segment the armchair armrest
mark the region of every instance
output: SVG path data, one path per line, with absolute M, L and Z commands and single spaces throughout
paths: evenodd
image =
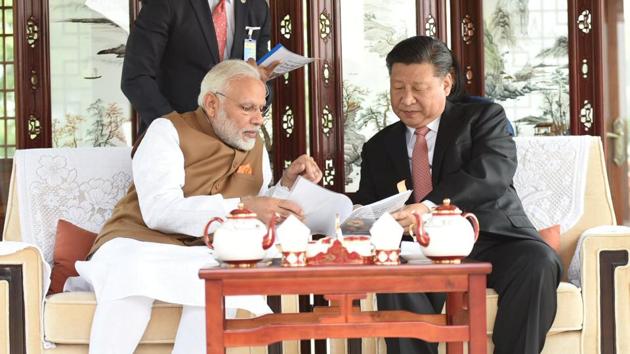
M 29 246 L 16 252 L 0 256 L 0 313 L 8 314 L 8 324 L 3 317 L 0 321 L 0 338 L 7 334 L 9 338 L 5 343 L 9 345 L 11 353 L 42 353 L 42 324 L 41 320 L 43 287 L 42 260 L 41 254 L 35 246 Z M 3 328 L 6 322 L 8 328 Z
M 630 244 L 630 233 L 595 233 L 584 237 L 581 252 L 581 277 L 584 317 L 582 340 L 582 353 L 623 353 L 630 352 L 630 341 L 625 334 L 630 333 L 630 266 L 629 262 Z

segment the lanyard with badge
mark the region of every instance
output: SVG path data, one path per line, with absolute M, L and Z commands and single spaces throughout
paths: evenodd
M 244 39 L 244 54 L 243 58 L 246 62 L 249 58 L 253 58 L 255 61 L 256 59 L 256 39 L 252 39 L 253 32 L 256 30 L 260 30 L 260 27 L 246 26 L 245 28 L 248 34 L 248 38 Z

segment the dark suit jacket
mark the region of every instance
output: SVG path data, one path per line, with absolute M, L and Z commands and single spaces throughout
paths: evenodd
M 207 0 L 152 0 L 145 3 L 140 12 L 128 39 L 122 73 L 121 88 L 140 116 L 141 122 L 139 132 L 143 132 L 153 119 L 166 115 L 174 110 L 181 113 L 193 111 L 198 107 L 197 100 L 200 89 L 200 83 L 205 75 L 219 60 L 218 46 L 210 9 Z M 247 34 L 244 26 L 260 26 L 261 30 L 255 31 L 252 37 L 257 40 L 257 58 L 262 57 L 268 50 L 271 22 L 268 5 L 265 0 L 248 0 L 244 3 L 239 0 L 233 0 L 234 8 L 234 37 L 230 58 L 243 59 L 243 44 Z
M 440 205 L 444 198 L 450 198 L 453 204 L 465 211 L 472 212 L 478 217 L 481 232 L 528 239 L 541 239 L 525 214 L 512 182 L 517 165 L 516 149 L 514 141 L 508 132 L 508 122 L 502 107 L 493 103 L 476 103 L 458 104 L 448 102 L 442 115 L 435 144 L 432 166 L 432 176 L 433 190 L 424 198 Z M 354 198 L 354 203 L 367 204 L 397 193 L 396 184 L 405 179 L 409 189 L 413 188 L 405 137 L 406 126 L 401 122 L 396 122 L 381 131 L 363 145 L 360 187 Z

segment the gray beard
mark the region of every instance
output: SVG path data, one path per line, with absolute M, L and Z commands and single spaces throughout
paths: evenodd
M 214 119 L 210 119 L 210 122 L 217 136 L 226 144 L 234 148 L 244 151 L 250 151 L 255 145 L 257 139 L 251 139 L 245 140 L 242 136 L 241 132 L 232 120 L 228 118 L 226 112 L 222 109 L 217 112 L 217 114 Z

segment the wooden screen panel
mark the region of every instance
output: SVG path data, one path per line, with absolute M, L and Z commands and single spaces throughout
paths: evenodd
M 50 76 L 48 16 L 48 1 L 27 0 L 27 1 L 15 1 L 15 22 L 14 29 L 15 33 L 16 75 L 16 108 L 17 124 L 18 148 L 42 148 L 51 146 Z
M 603 128 L 603 99 L 602 95 L 603 89 L 602 32 L 602 0 L 569 0 L 568 22 L 569 26 L 569 67 L 570 97 L 571 135 L 601 135 Z
M 324 187 L 339 192 L 344 192 L 344 154 L 343 135 L 344 129 L 341 98 L 342 94 L 341 54 L 340 11 L 340 5 L 338 1 L 325 0 L 309 2 L 308 19 L 309 57 L 319 58 L 310 67 L 310 118 L 311 153 L 322 170 L 323 174 L 322 183 Z
M 465 88 L 470 95 L 484 96 L 484 82 L 483 78 L 484 68 L 483 35 L 482 0 L 451 0 L 451 33 L 452 39 L 451 48 L 457 58 L 458 58 L 464 78 Z
M 17 145 L 17 130 L 15 85 L 16 79 L 16 75 L 14 42 L 15 38 L 14 13 L 13 2 L 10 0 L 0 0 L 0 112 L 0 240 L 2 239 L 1 230 L 3 229 L 4 219 L 8 197 L 9 184 L 12 167 L 12 158 L 15 152 Z
M 300 68 L 274 80 L 273 117 L 273 145 L 272 149 L 274 177 L 276 181 L 280 179 L 284 168 L 297 157 L 306 152 L 306 136 L 304 68 Z M 293 52 L 304 54 L 303 6 L 302 1 L 284 0 L 270 2 L 272 17 L 272 41 L 273 45 L 280 43 Z
M 446 15 L 446 0 L 416 0 L 417 24 L 417 34 L 429 36 L 439 39 L 446 43 L 447 42 Z

